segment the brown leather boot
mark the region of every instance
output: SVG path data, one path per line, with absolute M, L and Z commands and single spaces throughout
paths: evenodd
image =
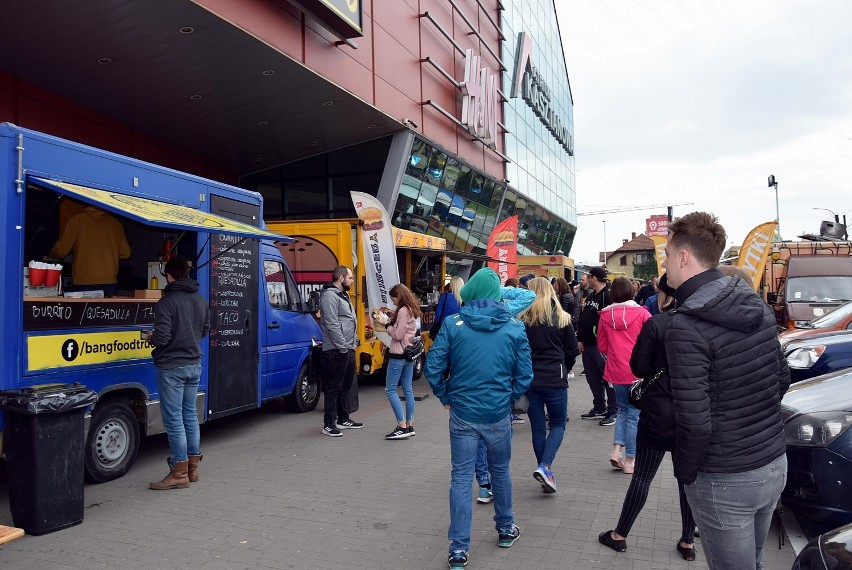
M 203 453 L 198 455 L 189 455 L 188 458 L 189 463 L 188 472 L 188 476 L 189 482 L 195 482 L 199 481 L 199 464 L 203 457 Z
M 188 488 L 189 484 L 188 471 L 189 461 L 176 462 L 170 472 L 165 478 L 158 482 L 153 482 L 149 483 L 149 488 L 155 490 L 162 490 L 182 488 Z

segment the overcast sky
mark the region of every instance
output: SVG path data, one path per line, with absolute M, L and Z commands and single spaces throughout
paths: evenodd
M 645 219 L 652 214 L 666 214 L 665 204 L 693 202 L 674 208 L 675 217 L 698 209 L 715 213 L 727 230 L 729 244 L 741 244 L 751 227 L 776 218 L 775 192 L 766 182 L 771 173 L 778 181 L 782 238 L 795 240 L 801 233 L 817 233 L 822 219 L 833 219 L 828 212 L 812 209 L 819 206 L 847 216 L 852 227 L 852 0 L 667 0 L 663 1 L 555 0 L 574 104 L 577 203 L 579 213 L 646 205 L 664 205 L 656 209 L 578 217 L 578 232 L 570 255 L 577 261 L 596 263 L 605 243 L 608 252 L 622 245 L 622 239 L 645 231 Z

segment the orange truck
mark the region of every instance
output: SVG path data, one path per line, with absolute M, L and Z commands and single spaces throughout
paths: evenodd
M 359 344 L 355 354 L 359 377 L 381 372 L 385 367 L 386 347 L 373 333 L 368 312 L 365 266 L 361 241 L 363 232 L 359 230 L 359 219 L 347 219 L 283 221 L 267 221 L 266 226 L 273 232 L 280 232 L 293 238 L 293 243 L 275 242 L 288 264 L 303 298 L 309 298 L 311 293 L 331 281 L 332 270 L 340 264 L 353 268 L 355 281 L 349 294 L 356 312 Z M 426 350 L 432 344 L 427 332 L 434 321 L 434 307 L 443 285 L 446 268 L 446 240 L 420 233 L 393 228 L 401 282 L 407 285 L 421 301 L 421 331 Z M 415 362 L 414 379 L 421 378 L 425 361 L 425 353 Z

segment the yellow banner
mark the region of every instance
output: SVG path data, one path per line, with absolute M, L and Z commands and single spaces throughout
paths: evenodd
M 667 235 L 655 235 L 650 237 L 654 244 L 655 256 L 657 267 L 657 275 L 662 276 L 664 272 L 663 263 L 666 258 L 665 248 L 667 244 Z
M 273 239 L 282 239 L 282 236 L 260 228 L 184 206 L 114 192 L 106 191 L 64 182 L 35 178 L 36 182 L 91 203 L 105 207 L 110 210 L 119 212 L 142 223 L 192 229 L 198 231 L 230 234 L 251 237 Z
M 754 289 L 757 290 L 763 275 L 766 262 L 772 246 L 772 240 L 775 232 L 776 222 L 772 221 L 761 224 L 751 230 L 742 244 L 737 262 L 737 266 L 743 269 L 750 275 Z
M 55 368 L 62 368 L 150 358 L 153 346 L 140 338 L 140 330 L 123 332 L 81 333 L 73 333 L 53 335 L 31 336 L 27 338 L 27 372 Z
M 394 242 L 397 247 L 437 250 L 441 251 L 446 250 L 446 239 L 428 235 L 422 233 L 393 227 L 393 232 Z

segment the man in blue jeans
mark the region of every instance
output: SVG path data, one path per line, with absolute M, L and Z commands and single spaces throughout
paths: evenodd
M 675 475 L 682 485 L 697 523 L 710 570 L 762 569 L 762 551 L 775 506 L 786 483 L 786 444 L 779 404 L 790 383 L 789 369 L 778 342 L 773 312 L 753 290 L 752 284 L 737 277 L 725 277 L 716 267 L 726 244 L 726 233 L 714 215 L 696 211 L 668 224 L 665 267 L 669 286 L 675 287 L 678 308 L 665 331 L 665 344 L 676 423 L 676 444 L 673 456 Z
M 502 301 L 499 277 L 492 269 L 484 268 L 475 273 L 460 291 L 464 305 L 458 313 L 445 319 L 427 357 L 425 373 L 435 395 L 448 410 L 452 469 L 450 491 L 449 568 L 462 568 L 467 565 L 472 521 L 472 485 L 479 442 L 484 440 L 494 497 L 495 527 L 498 533 L 498 547 L 510 548 L 521 535 L 512 513 L 512 485 L 509 467 L 512 430 L 510 416 L 512 404 L 526 392 L 532 380 L 531 353 L 524 326 Z M 450 368 L 450 378 L 445 381 L 445 373 Z
M 196 401 L 201 371 L 201 349 L 199 340 L 209 333 L 210 325 L 208 302 L 198 293 L 199 283 L 189 277 L 189 265 L 186 259 L 180 256 L 174 256 L 166 262 L 165 271 L 167 282 L 162 298 L 156 303 L 154 329 L 144 337 L 154 347 L 152 357 L 156 366 L 161 413 L 168 438 L 171 456 L 167 459 L 171 470 L 163 480 L 149 484 L 149 489 L 162 490 L 188 487 L 190 482 L 199 481 L 198 469 L 202 456 L 200 452 L 200 434 L 196 406 Z

